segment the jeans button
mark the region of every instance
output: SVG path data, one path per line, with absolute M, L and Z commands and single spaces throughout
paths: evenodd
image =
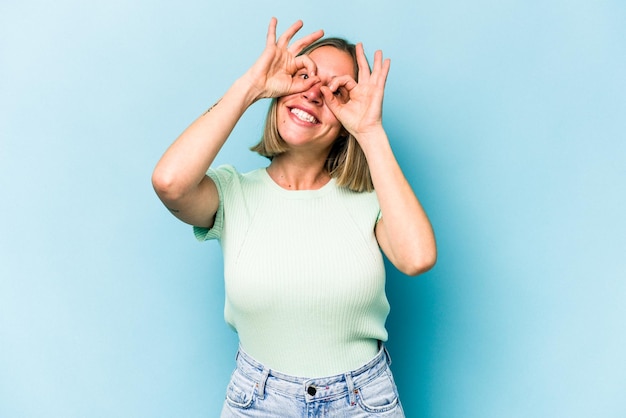
M 315 387 L 313 386 L 309 386 L 307 389 L 307 393 L 311 396 L 313 396 L 315 395 L 317 391 Z

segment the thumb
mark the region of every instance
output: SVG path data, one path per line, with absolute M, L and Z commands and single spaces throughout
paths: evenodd
M 320 90 L 323 96 L 325 103 L 334 115 L 337 116 L 337 114 L 340 110 L 342 105 L 335 95 L 332 92 L 328 86 L 320 86 Z
M 306 79 L 301 78 L 297 77 L 293 79 L 291 87 L 289 90 L 288 94 L 291 94 L 303 92 L 309 89 L 314 85 L 320 81 L 319 76 L 313 76 Z

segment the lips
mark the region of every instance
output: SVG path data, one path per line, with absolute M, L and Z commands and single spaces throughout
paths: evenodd
M 301 109 L 295 107 L 290 109 L 290 112 L 298 118 L 299 120 L 313 124 L 316 124 L 320 122 L 314 117 L 314 116 L 307 112 Z

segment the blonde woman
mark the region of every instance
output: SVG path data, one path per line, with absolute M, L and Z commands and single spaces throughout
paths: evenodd
M 359 417 L 404 417 L 384 343 L 387 339 L 385 322 L 390 308 L 385 293 L 385 273 L 382 253 L 403 273 L 414 276 L 430 269 L 436 261 L 436 245 L 430 222 L 397 163 L 382 124 L 382 100 L 390 63 L 376 50 L 371 70 L 361 44 L 353 45 L 339 38 L 324 38 L 321 30 L 291 42 L 303 23 L 295 22 L 280 38 L 276 36 L 277 19 L 270 20 L 265 50 L 252 67 L 230 87 L 223 97 L 181 134 L 165 153 L 153 171 L 153 186 L 165 206 L 179 219 L 193 226 L 198 240 L 217 239 L 223 248 L 226 296 L 225 319 L 237 332 L 240 343 L 236 367 L 228 387 L 221 417 L 293 417 L 326 416 Z M 264 98 L 272 98 L 263 137 L 253 150 L 269 158 L 269 166 L 241 174 L 232 166 L 212 167 L 213 161 L 243 113 L 252 103 Z

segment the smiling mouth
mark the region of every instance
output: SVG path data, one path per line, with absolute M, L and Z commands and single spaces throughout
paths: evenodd
M 291 107 L 290 112 L 295 115 L 298 119 L 309 123 L 316 124 L 318 123 L 318 121 L 315 117 L 308 113 L 300 109 L 296 108 L 292 108 Z

